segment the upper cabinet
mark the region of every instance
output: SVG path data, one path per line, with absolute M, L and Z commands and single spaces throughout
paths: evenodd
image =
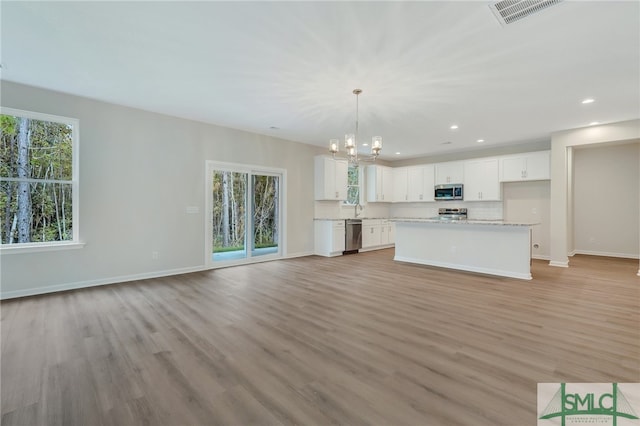
M 315 183 L 314 181 L 315 192 L 315 200 L 334 200 L 338 201 L 347 199 L 347 189 L 348 161 L 343 159 L 334 159 L 330 157 L 322 156 L 316 156 L 314 159 Z
M 393 170 L 389 167 L 377 165 L 370 165 L 366 167 L 366 172 L 367 202 L 393 202 Z
M 447 184 L 456 184 L 463 183 L 464 179 L 464 167 L 463 162 L 448 162 L 446 163 L 437 163 L 435 166 L 435 181 L 434 185 Z
M 393 180 L 394 184 L 393 191 L 393 202 L 415 202 L 434 201 L 434 165 L 425 165 L 395 168 L 393 170 Z
M 550 179 L 550 151 L 539 151 L 530 153 L 501 157 L 500 162 L 500 182 L 536 180 L 546 180 Z
M 434 169 L 434 165 L 431 164 L 427 165 L 417 166 L 409 168 L 408 179 L 408 201 L 413 202 L 417 202 L 434 201 L 434 187 L 435 183 Z
M 483 159 L 464 161 L 464 201 L 495 201 L 500 200 L 500 186 L 498 168 L 499 166 L 497 158 L 481 158 Z
M 408 201 L 408 169 L 410 168 L 404 167 L 398 168 L 393 168 L 393 202 L 404 202 Z

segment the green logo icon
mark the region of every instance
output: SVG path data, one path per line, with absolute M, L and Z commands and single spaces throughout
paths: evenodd
M 543 420 L 557 417 L 561 418 L 561 425 L 565 426 L 566 418 L 572 416 L 611 416 L 613 421 L 613 426 L 617 426 L 617 420 L 619 417 L 634 420 L 639 418 L 625 396 L 620 390 L 617 383 L 612 383 L 612 388 L 611 392 L 603 392 L 599 393 L 593 392 L 578 393 L 580 392 L 567 393 L 566 388 L 566 383 L 561 383 L 559 388 L 545 408 L 539 418 Z

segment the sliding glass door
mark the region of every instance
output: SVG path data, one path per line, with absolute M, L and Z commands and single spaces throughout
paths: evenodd
M 214 170 L 212 174 L 212 210 L 213 214 L 212 227 L 213 243 L 211 249 L 213 260 L 226 260 L 241 259 L 247 257 L 246 242 L 246 206 L 248 175 L 244 173 L 224 170 Z
M 277 253 L 279 246 L 278 242 L 279 238 L 279 185 L 280 177 L 277 175 L 254 174 L 252 177 L 252 235 L 251 248 L 252 256 L 258 256 Z
M 253 258 L 280 257 L 282 253 L 280 241 L 282 237 L 282 193 L 283 173 L 246 167 L 241 165 L 235 165 L 207 162 L 207 203 L 209 210 L 209 219 L 207 223 L 207 263 L 218 265 L 249 262 Z

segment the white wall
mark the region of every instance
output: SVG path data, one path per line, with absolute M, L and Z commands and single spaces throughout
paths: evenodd
M 549 259 L 550 251 L 549 244 L 550 234 L 549 227 L 550 205 L 550 181 L 540 181 L 518 182 L 503 183 L 504 219 L 508 221 L 537 223 L 541 224 L 532 227 L 532 257 L 540 259 Z
M 21 254 L 2 254 L 0 261 L 1 294 L 4 298 L 17 296 L 201 269 L 204 264 L 204 181 L 206 160 L 240 163 L 287 169 L 287 247 L 289 256 L 313 253 L 313 156 L 324 151 L 318 147 L 153 113 L 2 81 L 2 106 L 80 119 L 80 239 L 87 244 L 83 249 Z M 200 214 L 185 214 L 186 206 L 197 206 Z M 159 252 L 159 260 L 152 260 L 151 251 Z
M 576 253 L 635 258 L 639 256 L 640 234 L 638 218 L 640 215 L 638 194 L 640 182 L 638 166 L 640 151 L 640 143 L 632 144 L 592 147 L 573 150 L 573 213 L 574 249 Z

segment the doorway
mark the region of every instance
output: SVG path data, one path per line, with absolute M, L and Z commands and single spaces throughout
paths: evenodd
M 223 266 L 282 257 L 283 217 L 283 170 L 264 169 L 235 164 L 207 162 L 207 203 L 208 209 L 207 224 L 206 261 L 209 266 Z

